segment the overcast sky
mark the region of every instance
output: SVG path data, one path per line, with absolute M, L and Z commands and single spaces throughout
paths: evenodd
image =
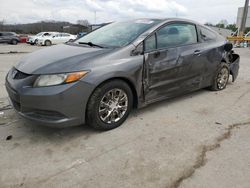
M 49 20 L 68 21 L 74 23 L 80 19 L 86 19 L 93 24 L 95 21 L 95 11 L 96 13 L 96 22 L 98 23 L 123 20 L 134 18 L 145 18 L 152 17 L 150 18 L 176 17 L 180 17 L 192 19 L 203 23 L 207 22 L 216 23 L 225 18 L 230 24 L 236 22 L 237 12 L 238 7 L 244 6 L 244 0 L 165 0 L 0 0 L 0 20 L 4 20 L 7 23 L 24 23 L 35 22 L 43 20 Z

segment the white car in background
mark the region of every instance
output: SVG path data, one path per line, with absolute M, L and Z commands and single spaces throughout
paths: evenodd
M 40 38 L 49 36 L 57 34 L 59 32 L 42 32 L 38 33 L 38 34 L 33 36 L 29 36 L 27 42 L 28 43 L 32 45 L 37 44 L 37 43 Z
M 77 37 L 78 36 L 67 33 L 57 33 L 54 35 L 47 36 L 45 37 L 39 38 L 38 43 L 38 45 L 42 45 L 49 46 L 55 44 L 59 44 L 64 43 L 66 42 L 75 40 Z

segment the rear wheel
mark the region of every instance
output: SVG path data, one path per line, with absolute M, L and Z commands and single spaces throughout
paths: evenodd
M 121 80 L 114 80 L 103 84 L 96 89 L 90 98 L 87 108 L 87 124 L 97 129 L 105 130 L 109 130 L 117 127 L 121 125 L 125 121 L 129 114 L 132 108 L 133 104 L 133 95 L 131 90 L 127 83 Z
M 216 91 L 225 89 L 229 79 L 230 73 L 229 67 L 228 64 L 223 62 L 224 63 L 221 63 L 219 68 L 216 73 L 215 78 L 214 76 L 212 87 L 211 85 L 210 89 Z
M 46 40 L 45 42 L 45 46 L 50 46 L 52 44 L 50 40 Z
M 17 45 L 18 41 L 17 40 L 13 40 L 12 39 L 11 44 L 16 45 Z

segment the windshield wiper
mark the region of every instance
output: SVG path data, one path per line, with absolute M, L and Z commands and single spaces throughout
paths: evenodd
M 93 47 L 105 48 L 105 47 L 95 44 L 91 42 L 80 42 L 77 44 L 84 44 L 88 45 L 92 47 L 95 46 Z

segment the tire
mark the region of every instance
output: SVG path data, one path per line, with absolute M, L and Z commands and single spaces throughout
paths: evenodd
M 33 45 L 37 45 L 38 44 L 38 40 L 37 39 L 35 40 Z
M 96 88 L 90 98 L 87 106 L 86 119 L 87 124 L 91 126 L 96 129 L 103 130 L 110 130 L 115 128 L 121 125 L 127 118 L 132 108 L 133 104 L 133 95 L 131 90 L 128 84 L 121 80 L 116 79 L 102 84 Z
M 51 46 L 51 44 L 52 44 L 50 40 L 46 40 L 44 44 L 46 45 L 44 46 Z
M 17 40 L 13 40 L 12 39 L 11 44 L 16 45 L 17 45 L 18 41 Z
M 219 67 L 213 79 L 213 82 L 210 88 L 213 91 L 217 91 L 225 89 L 227 85 L 229 78 L 230 74 L 230 70 L 228 64 L 223 62 L 222 62 Z

